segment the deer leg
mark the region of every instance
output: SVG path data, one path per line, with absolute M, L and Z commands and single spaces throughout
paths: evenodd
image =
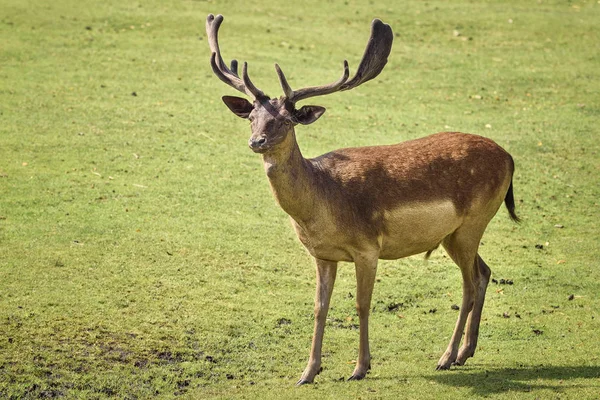
M 337 262 L 316 259 L 316 287 L 315 306 L 314 313 L 315 317 L 314 330 L 310 354 L 308 363 L 297 385 L 312 383 L 315 377 L 321 370 L 321 354 L 325 325 L 331 297 L 336 277 L 337 269 Z
M 357 363 L 352 375 L 348 380 L 360 380 L 364 378 L 371 367 L 370 362 L 371 358 L 369 346 L 368 323 L 372 293 L 373 291 L 378 259 L 378 255 L 372 256 L 364 256 L 356 257 L 355 262 L 357 286 L 356 301 L 356 307 L 359 318 L 360 328 L 359 351 Z
M 471 357 L 474 355 L 477 344 L 480 322 L 487 288 L 491 274 L 491 270 L 478 254 L 477 256 L 476 267 L 478 272 L 476 275 L 476 289 L 474 305 L 467 321 L 467 326 L 463 345 L 459 350 L 457 358 L 455 362 L 458 365 L 463 365 L 467 358 Z
M 440 370 L 449 369 L 452 364 L 456 361 L 458 353 L 458 349 L 466 322 L 474 303 L 474 291 L 470 282 L 463 280 L 463 299 L 458 319 L 455 326 L 454 331 L 447 349 L 438 362 L 437 369 Z
M 440 370 L 449 369 L 452 364 L 456 362 L 458 354 L 458 350 L 465 326 L 475 303 L 478 283 L 477 278 L 479 274 L 478 264 L 476 259 L 477 251 L 481 234 L 477 235 L 473 234 L 473 230 L 466 228 L 456 231 L 445 239 L 442 244 L 450 256 L 460 268 L 463 280 L 463 296 L 461 309 L 449 344 L 445 352 L 438 362 L 437 369 Z

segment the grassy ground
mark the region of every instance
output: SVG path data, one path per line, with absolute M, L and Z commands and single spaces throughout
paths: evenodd
M 600 4 L 595 1 L 404 1 L 401 6 L 336 0 L 296 2 L 191 1 L 163 2 L 2 0 L 0 9 L 0 398 L 80 397 L 289 398 L 600 398 L 600 244 L 599 216 Z M 363 51 L 371 19 L 378 16 L 393 27 L 396 36 L 390 62 L 380 77 L 359 89 L 318 99 L 329 110 L 318 123 L 297 130 L 305 156 L 315 156 L 338 147 L 392 143 L 450 129 L 490 136 L 512 153 L 516 161 L 515 192 L 522 225 L 512 225 L 503 209 L 489 226 L 480 251 L 494 272 L 485 307 L 478 353 L 466 366 L 439 373 L 433 370 L 447 343 L 457 315 L 450 305 L 460 304 L 460 272 L 440 250 L 426 264 L 421 257 L 381 263 L 373 301 L 372 334 L 373 370 L 364 382 L 342 382 L 351 373 L 358 346 L 354 301 L 353 267 L 346 265 L 340 271 L 325 339 L 324 370 L 314 386 L 294 387 L 307 359 L 312 328 L 313 266 L 272 198 L 258 157 L 245 147 L 250 128 L 226 110 L 219 96 L 234 93 L 211 73 L 203 21 L 209 12 L 227 16 L 220 35 L 224 56 L 248 60 L 253 81 L 273 96 L 281 94 L 272 63 L 279 62 L 294 87 L 321 84 L 338 78 L 344 57 L 355 68 Z

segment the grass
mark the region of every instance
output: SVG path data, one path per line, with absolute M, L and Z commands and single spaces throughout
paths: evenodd
M 600 72 L 600 5 L 597 1 L 405 2 L 400 5 L 352 2 L 210 2 L 24 1 L 4 0 L 0 22 L 0 398 L 173 398 L 520 398 L 600 398 L 600 299 L 599 162 Z M 305 156 L 315 156 L 338 147 L 393 143 L 445 130 L 479 133 L 492 138 L 512 153 L 516 161 L 515 189 L 522 225 L 513 225 L 503 209 L 489 226 L 481 250 L 498 282 L 489 286 L 477 355 L 465 366 L 437 374 L 433 369 L 449 338 L 457 314 L 450 305 L 460 304 L 460 272 L 440 250 L 426 263 L 419 257 L 381 263 L 374 295 L 371 326 L 373 370 L 364 382 L 341 382 L 350 375 L 357 350 L 353 267 L 344 265 L 338 277 L 324 344 L 324 370 L 314 386 L 294 387 L 307 359 L 312 328 L 313 266 L 271 196 L 258 157 L 246 149 L 249 127 L 229 113 L 218 98 L 235 92 L 212 75 L 203 23 L 208 12 L 226 15 L 220 38 L 224 56 L 248 60 L 253 81 L 273 96 L 281 94 L 272 64 L 278 61 L 294 87 L 326 83 L 338 77 L 344 57 L 356 69 L 373 16 L 391 24 L 396 36 L 390 62 L 380 77 L 356 90 L 318 99 L 329 110 L 317 124 L 297 130 Z

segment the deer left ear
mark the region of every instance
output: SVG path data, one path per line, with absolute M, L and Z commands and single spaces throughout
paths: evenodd
M 306 125 L 310 124 L 314 122 L 321 117 L 326 110 L 324 107 L 318 106 L 304 106 L 294 112 L 294 117 L 295 121 L 301 124 Z

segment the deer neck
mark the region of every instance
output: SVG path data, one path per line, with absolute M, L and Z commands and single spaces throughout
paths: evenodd
M 264 168 L 270 183 L 271 188 L 276 200 L 282 209 L 298 222 L 310 220 L 314 202 L 314 190 L 310 187 L 312 186 L 309 162 L 303 157 L 295 137 L 293 130 L 275 149 L 263 155 Z

